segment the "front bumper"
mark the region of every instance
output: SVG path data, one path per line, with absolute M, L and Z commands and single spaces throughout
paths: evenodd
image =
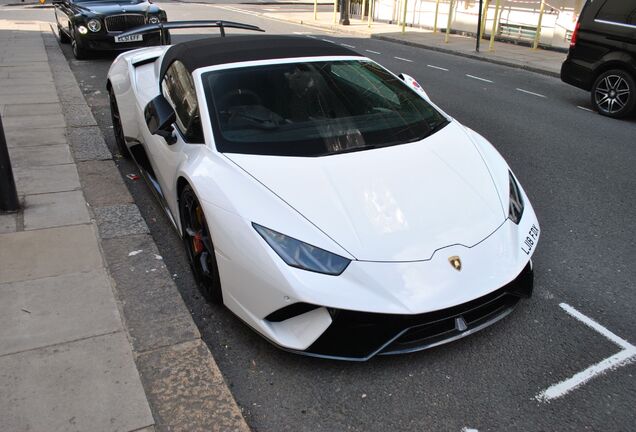
M 466 303 L 442 310 L 422 314 L 410 315 L 368 313 L 344 310 L 329 310 L 333 321 L 327 330 L 305 351 L 289 350 L 297 353 L 317 357 L 357 361 L 365 361 L 376 355 L 389 355 L 413 352 L 427 349 L 465 337 L 491 325 L 508 315 L 514 308 L 520 299 L 530 297 L 533 290 L 533 272 L 530 262 L 512 282 L 495 291 Z
M 158 33 L 144 34 L 141 41 L 118 43 L 115 42 L 114 38 L 122 32 L 109 32 L 107 33 L 100 33 L 81 35 L 77 35 L 77 42 L 81 48 L 93 51 L 122 51 L 151 46 L 160 45 L 161 41 L 160 34 Z

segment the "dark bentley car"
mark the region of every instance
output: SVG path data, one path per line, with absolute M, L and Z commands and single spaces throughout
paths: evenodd
M 141 35 L 119 36 L 120 34 L 137 27 L 148 24 L 155 24 L 167 21 L 166 13 L 157 6 L 146 0 L 54 0 L 55 14 L 61 43 L 71 43 L 74 56 L 78 59 L 85 58 L 89 51 L 117 51 L 170 43 L 169 36 L 166 30 L 163 42 L 159 32 Z

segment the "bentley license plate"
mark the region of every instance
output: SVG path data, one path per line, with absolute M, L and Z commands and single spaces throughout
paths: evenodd
M 115 36 L 115 38 L 114 39 L 116 43 L 120 43 L 131 42 L 142 41 L 142 35 L 138 34 L 140 35 L 119 36 Z

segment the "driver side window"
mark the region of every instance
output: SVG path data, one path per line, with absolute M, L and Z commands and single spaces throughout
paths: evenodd
M 169 66 L 163 78 L 161 86 L 163 95 L 168 101 L 175 111 L 176 115 L 176 124 L 182 134 L 188 142 L 197 143 L 203 143 L 204 141 L 202 130 L 198 105 L 192 76 L 182 62 L 176 60 Z

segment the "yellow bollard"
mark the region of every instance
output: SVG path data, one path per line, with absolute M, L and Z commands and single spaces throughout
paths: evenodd
M 439 8 L 439 4 L 440 0 L 436 0 L 435 15 L 434 20 L 433 33 L 436 33 L 437 31 L 437 25 Z
M 406 23 L 407 8 L 408 4 L 408 0 L 403 0 L 403 7 L 402 26 L 402 33 L 405 33 Z
M 337 12 L 338 0 L 334 0 L 333 18 L 333 24 L 337 24 Z
M 364 21 L 364 16 L 366 4 L 366 0 L 362 0 L 362 4 L 360 18 L 363 23 Z
M 484 35 L 485 33 L 487 19 L 488 9 L 489 11 L 490 0 L 485 0 L 482 13 L 482 20 L 480 28 L 481 33 L 480 36 Z
M 544 9 L 545 1 L 543 0 L 541 2 L 539 15 L 537 28 L 533 44 L 533 49 L 537 49 L 539 44 L 541 34 L 542 18 L 544 13 Z
M 444 42 L 448 44 L 449 38 L 450 29 L 451 25 L 453 8 L 454 4 L 454 0 L 450 0 L 449 7 L 447 24 L 445 37 Z
M 491 31 L 489 47 L 489 51 L 493 51 L 494 49 L 494 43 L 495 35 L 497 30 L 498 22 L 498 18 L 500 10 L 500 0 L 496 0 L 495 14 L 493 20 L 492 31 Z
M 371 28 L 372 19 L 375 5 L 375 1 L 373 0 L 369 0 L 369 7 L 368 24 L 368 28 Z
M 316 22 L 317 18 L 317 10 L 318 0 L 314 0 L 314 19 Z

